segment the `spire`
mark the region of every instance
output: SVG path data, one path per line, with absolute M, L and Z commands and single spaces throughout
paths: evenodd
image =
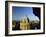
M 29 19 L 27 15 L 26 16 L 26 17 L 29 23 Z

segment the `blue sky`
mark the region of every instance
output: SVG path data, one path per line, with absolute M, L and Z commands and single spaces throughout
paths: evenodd
M 12 18 L 13 20 L 17 19 L 21 19 L 19 18 L 26 16 L 31 20 L 39 20 L 38 17 L 33 14 L 33 10 L 32 7 L 19 7 L 13 6 L 12 9 Z

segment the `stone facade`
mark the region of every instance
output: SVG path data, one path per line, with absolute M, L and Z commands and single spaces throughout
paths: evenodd
M 29 30 L 30 28 L 29 22 L 28 22 L 27 18 L 22 18 L 20 21 L 20 29 L 23 30 Z

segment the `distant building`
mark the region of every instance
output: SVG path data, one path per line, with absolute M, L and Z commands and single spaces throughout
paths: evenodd
M 30 28 L 30 26 L 29 21 L 27 17 L 23 17 L 22 19 L 21 17 L 20 24 L 20 29 L 23 30 L 29 30 Z

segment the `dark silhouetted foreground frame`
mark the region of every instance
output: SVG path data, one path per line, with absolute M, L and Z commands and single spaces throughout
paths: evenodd
M 20 1 L 5 1 L 5 36 L 13 36 L 24 35 L 29 35 L 40 34 L 44 34 L 45 32 L 45 3 L 35 2 L 26 2 L 22 1 L 24 2 Z M 43 4 L 43 13 L 44 11 L 43 17 L 43 22 L 44 20 L 43 24 L 44 22 L 43 31 L 42 33 L 38 32 L 40 33 L 32 33 L 20 34 L 15 34 L 9 35 L 8 32 L 8 2 L 12 2 L 10 3 L 14 2 L 12 3 L 17 2 L 23 3 L 27 3 L 31 4 L 29 3 L 36 4 Z

